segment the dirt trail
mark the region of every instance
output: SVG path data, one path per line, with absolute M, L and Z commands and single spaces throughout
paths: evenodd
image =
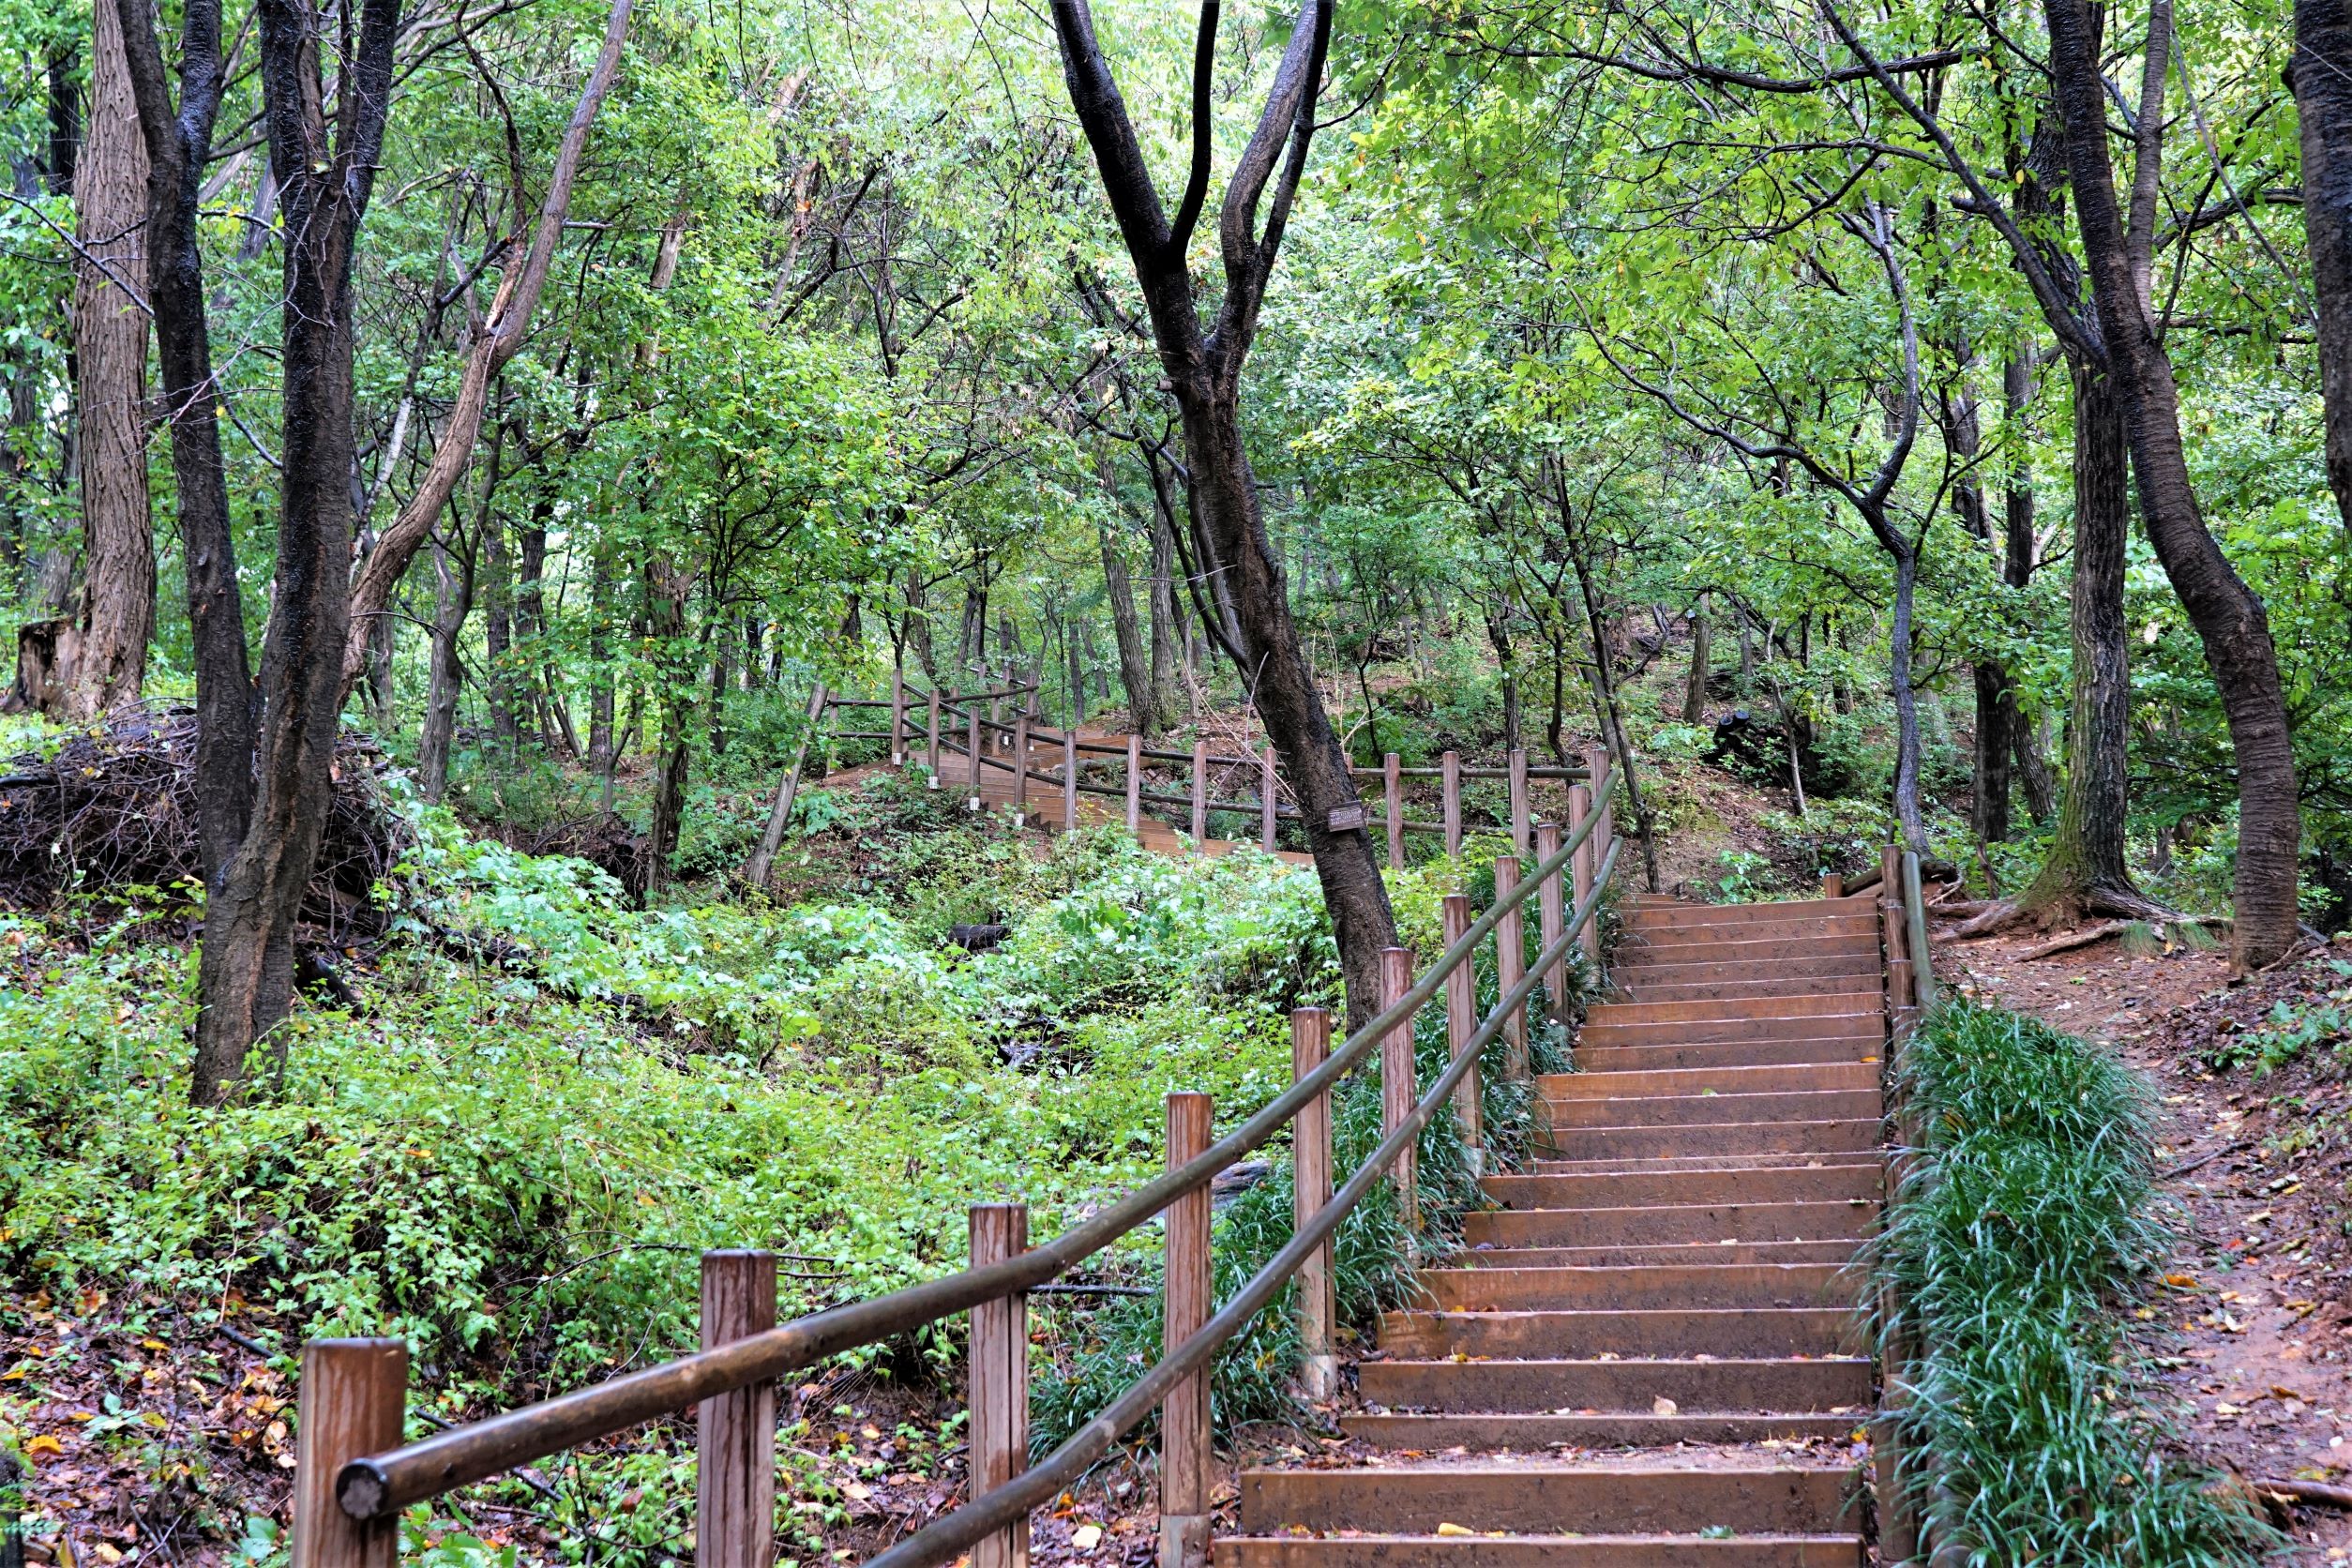
M 2139 1343 L 2158 1368 L 2164 1397 L 2157 1415 L 2182 1452 L 2254 1482 L 2293 1480 L 2352 1487 L 2352 1247 L 2344 1231 L 2352 1169 L 2352 1047 L 2340 1058 L 2327 1042 L 2311 1046 L 2299 1063 L 2269 1075 L 2214 1066 L 2214 1055 L 2262 1020 L 2277 1002 L 2305 1002 L 2351 983 L 2329 961 L 2352 959 L 2352 944 L 2233 988 L 2221 953 L 2180 950 L 2166 956 L 2130 957 L 2113 941 L 2041 960 L 2022 960 L 2040 937 L 1937 943 L 1937 972 L 1967 993 L 2113 1046 L 2158 1084 L 2163 1102 L 2157 1153 L 2176 1243 L 2157 1297 L 2140 1311 Z M 2287 1510 L 2272 1500 L 2273 1515 L 2290 1530 L 2296 1546 L 2280 1562 L 2340 1568 L 2352 1557 L 2352 1512 L 2303 1505 Z

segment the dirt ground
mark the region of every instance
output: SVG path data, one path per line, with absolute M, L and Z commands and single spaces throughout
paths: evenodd
M 2185 1455 L 2252 1482 L 2296 1544 L 2279 1561 L 2340 1568 L 2352 1554 L 2352 1511 L 2284 1504 L 2264 1482 L 2352 1485 L 2352 1242 L 2346 1238 L 2352 1168 L 2352 1043 L 2316 1040 L 2295 1062 L 2267 1075 L 2231 1063 L 2276 1005 L 2317 1006 L 2352 987 L 2352 943 L 2309 953 L 2269 973 L 2232 986 L 2224 954 L 2180 948 L 2166 955 L 2131 956 L 2115 940 L 2040 959 L 2022 957 L 2045 938 L 2035 935 L 1937 943 L 1936 972 L 1961 991 L 2111 1045 L 2156 1081 L 2162 1100 L 2156 1155 L 2175 1248 L 2135 1336 L 2158 1374 L 2165 1405 L 2158 1413 L 2171 1441 Z

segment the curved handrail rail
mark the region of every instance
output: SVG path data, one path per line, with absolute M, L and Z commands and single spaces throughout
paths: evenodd
M 335 1480 L 336 1500 L 354 1520 L 384 1519 L 413 1503 L 682 1410 L 686 1406 L 799 1370 L 821 1360 L 1046 1283 L 1163 1212 L 1273 1137 L 1436 996 L 1448 975 L 1471 959 L 1479 943 L 1565 867 L 1609 814 L 1595 809 L 1510 892 L 1493 902 L 1400 997 L 1334 1049 L 1324 1063 L 1208 1149 L 1043 1244 L 1011 1259 L 807 1316 L 755 1334 L 345 1463 Z M 1565 956 L 1597 908 L 1620 843 L 1612 833 L 1591 888 L 1562 937 L 1550 943 L 1510 996 L 1500 1000 L 1440 1081 L 1449 1092 L 1512 1014 Z M 1317 1217 L 1333 1214 L 1322 1234 L 1382 1175 L 1400 1149 L 1409 1117 Z M 1172 1357 L 1145 1377 L 1153 1397 L 1101 1441 L 1105 1446 L 1151 1409 L 1167 1387 L 1238 1329 L 1239 1321 L 1196 1351 L 1196 1362 L 1168 1372 Z M 1071 1440 L 1078 1442 L 1133 1404 L 1133 1391 Z M 1275 1258 L 1293 1271 L 1314 1246 L 1294 1240 Z M 1439 1095 L 1435 1090 L 1413 1112 L 1425 1125 Z M 1196 1340 L 1227 1320 L 1231 1308 L 1218 1314 Z

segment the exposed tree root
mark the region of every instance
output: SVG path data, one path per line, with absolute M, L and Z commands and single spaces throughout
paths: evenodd
M 2041 929 L 2046 932 L 2097 915 L 2130 921 L 2180 922 L 2182 915 L 2127 885 L 2095 884 L 2048 897 L 2037 897 L 2038 884 L 2019 897 L 2001 901 L 1964 922 L 1952 934 L 1961 939 L 1992 934 L 2030 918 L 2037 921 Z
M 2252 1483 L 2257 1488 L 2307 1505 L 2321 1506 L 2352 1511 L 2352 1488 L 2302 1480 L 2263 1479 Z
M 2129 929 L 2133 921 L 2116 920 L 2073 932 L 2016 955 L 2018 961 L 2031 961 L 2088 945 L 2112 936 L 2119 936 Z

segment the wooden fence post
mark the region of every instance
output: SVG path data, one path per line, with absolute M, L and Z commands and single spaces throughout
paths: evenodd
M 1447 749 L 1440 758 L 1442 811 L 1445 852 L 1449 857 L 1459 857 L 1462 838 L 1459 752 Z
M 1821 897 L 1826 900 L 1834 900 L 1844 897 L 1843 875 L 1837 872 L 1829 872 L 1824 874 L 1821 880 Z
M 1512 840 L 1515 852 L 1525 855 L 1530 850 L 1530 806 L 1527 753 L 1523 747 L 1513 747 L 1508 754 L 1509 793 Z
M 906 708 L 903 666 L 894 666 L 892 684 L 890 750 L 892 766 L 903 767 L 906 758 L 905 734 Z
M 1063 731 L 1063 824 L 1065 831 L 1075 831 L 1078 825 L 1078 755 L 1076 732 L 1074 729 Z
M 1208 837 L 1208 746 L 1205 740 L 1196 739 L 1193 748 L 1192 762 L 1191 833 L 1195 853 L 1203 852 Z
M 1208 1568 L 1211 1527 L 1210 1374 L 1206 1366 L 1186 1376 L 1168 1394 L 1161 1409 L 1161 1509 L 1160 1568 Z M 1211 1194 L 1205 1184 L 1173 1202 L 1166 1212 L 1165 1233 L 1163 1355 L 1172 1352 L 1206 1324 L 1213 1308 L 1211 1269 Z M 1176 1093 L 1167 1095 L 1167 1165 L 1171 1170 L 1202 1153 L 1212 1141 L 1212 1105 L 1206 1093 Z
M 1262 748 L 1260 761 L 1260 825 L 1261 848 L 1268 854 L 1276 853 L 1279 795 L 1274 749 L 1270 744 Z
M 1029 1466 L 1029 1339 L 1025 1293 L 1018 1292 L 973 1306 L 971 1317 L 968 1387 L 972 1492 L 974 1499 L 1019 1475 Z M 1007 1260 L 1028 1250 L 1028 1209 L 1022 1202 L 972 1204 L 969 1210 L 970 1262 L 975 1268 Z M 1025 1516 L 973 1545 L 971 1568 L 1025 1568 L 1029 1555 L 1029 1520 Z
M 1334 1298 L 1331 1243 L 1327 1241 L 1303 1264 L 1299 1273 L 1299 1328 L 1304 1354 L 1303 1381 L 1304 1394 L 1310 1401 L 1330 1401 L 1337 1397 L 1338 1386 L 1334 1334 Z M 1328 1092 L 1301 1108 L 1293 1122 L 1294 1229 L 1304 1226 L 1332 1199 L 1331 1106 Z M 1298 1082 L 1321 1066 L 1328 1055 L 1331 1016 L 1322 1008 L 1300 1008 L 1291 1014 L 1293 1082 Z
M 1126 766 L 1126 824 L 1131 832 L 1139 833 L 1141 774 L 1141 737 L 1131 732 L 1127 737 Z
M 335 1499 L 338 1472 L 350 1460 L 400 1446 L 402 1440 L 408 1362 L 406 1341 L 395 1338 L 313 1340 L 303 1347 L 291 1546 L 291 1568 L 396 1568 L 399 1544 L 399 1519 L 354 1520 Z
M 1380 1052 L 1384 1138 L 1402 1124 L 1419 1099 L 1413 1020 L 1410 1016 L 1394 1026 L 1381 1042 Z M 1410 949 L 1394 946 L 1381 949 L 1380 1004 L 1383 1011 L 1400 1002 L 1412 985 L 1412 955 Z M 1417 1201 L 1417 1150 L 1410 1141 L 1398 1155 L 1394 1173 L 1400 1214 L 1410 1236 L 1419 1231 L 1420 1218 Z
M 1524 905 L 1510 908 L 1500 919 L 1496 927 L 1498 996 L 1506 995 L 1522 981 L 1525 972 Z M 1505 1078 L 1515 1081 L 1526 1079 L 1530 1071 L 1530 1054 L 1528 1009 L 1523 1005 L 1513 1008 L 1505 1022 Z M 1515 891 L 1520 882 L 1519 862 L 1515 856 L 1500 856 L 1494 864 L 1495 896 L 1499 906 Z
M 1389 866 L 1393 870 L 1404 867 L 1404 822 L 1401 789 L 1401 763 L 1399 753 L 1390 752 L 1385 754 L 1383 761 L 1383 780 L 1385 799 L 1385 819 Z
M 768 1568 L 772 1555 L 775 1506 L 776 1386 L 769 1380 L 699 1402 L 697 1470 L 696 1568 Z M 712 1250 L 702 1254 L 701 1280 L 701 1348 L 708 1349 L 774 1328 L 776 1309 L 776 1266 L 774 1253 L 752 1250 Z
M 1579 909 L 1584 905 L 1591 890 L 1598 825 L 1571 857 L 1573 904 Z M 1592 809 L 1588 787 L 1582 783 L 1571 786 L 1568 794 L 1568 827 L 1571 834 L 1580 829 Z M 1598 962 L 1598 920 L 1587 920 L 1579 935 L 1579 943 L 1589 958 Z
M 1013 746 L 1015 817 L 1017 827 L 1025 823 L 1029 792 L 1030 716 L 1025 707 L 1016 716 Z
M 1901 894 L 1901 846 L 1889 845 L 1882 848 L 1877 904 L 1880 912 L 1882 942 L 1886 957 L 1885 999 L 1890 1033 L 1889 1063 L 1907 1034 L 1914 991 L 1911 958 L 1907 951 L 1907 931 Z
M 1597 745 L 1587 749 L 1587 765 L 1591 779 L 1591 809 L 1602 816 L 1602 822 L 1588 843 L 1588 858 L 1596 868 L 1613 833 L 1614 786 L 1612 763 L 1606 745 Z
M 1567 874 L 1564 867 L 1546 877 L 1538 892 L 1540 951 L 1549 952 L 1565 932 L 1565 907 L 1564 885 Z M 1551 1018 L 1565 1022 L 1566 1009 L 1561 990 L 1567 962 L 1563 955 L 1543 977 Z M 1547 820 L 1536 823 L 1534 834 L 1537 863 L 1547 862 L 1559 853 L 1563 836 L 1558 822 Z
M 1476 972 L 1473 960 L 1466 958 L 1446 974 L 1444 988 L 1448 1031 L 1449 1060 L 1464 1055 L 1476 1028 Z M 1474 1175 L 1480 1173 L 1483 1157 L 1483 1123 L 1478 1065 L 1472 1064 L 1455 1087 L 1452 1102 Z M 1458 893 L 1444 896 L 1441 908 L 1443 941 L 1448 949 L 1467 935 L 1472 920 L 1469 897 Z
M 982 775 L 984 736 L 980 705 L 976 701 L 969 705 L 967 719 L 968 787 L 969 791 L 968 808 L 976 812 L 982 807 Z
M 941 727 L 942 706 L 940 692 L 935 688 L 929 693 L 927 741 L 927 768 L 928 776 L 928 788 L 936 789 L 940 788 L 941 756 Z

